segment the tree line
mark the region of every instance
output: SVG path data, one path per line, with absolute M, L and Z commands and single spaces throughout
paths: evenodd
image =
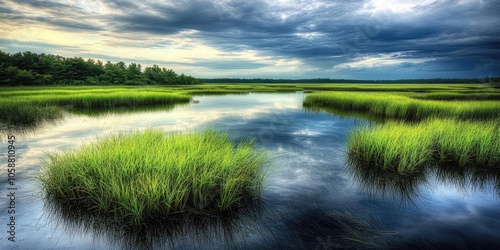
M 496 84 L 500 83 L 500 77 L 485 77 L 483 78 L 439 78 L 417 79 L 409 79 L 387 80 L 367 80 L 345 79 L 316 78 L 312 79 L 283 79 L 261 78 L 219 78 L 201 79 L 205 83 L 395 83 L 393 84 L 402 83 L 422 84 L 437 83 L 485 83 Z
M 131 63 L 127 64 L 121 61 L 117 63 L 113 63 L 109 61 L 105 63 L 99 60 L 89 59 L 86 60 L 80 57 L 63 57 L 58 55 L 46 54 L 38 54 L 28 51 L 11 54 L 0 51 L 0 86 L 20 86 L 33 85 L 37 86 L 48 85 L 155 85 L 172 85 L 201 84 L 202 80 L 183 74 L 178 74 L 172 70 L 156 65 L 142 69 L 141 64 Z
M 50 54 L 37 54 L 29 51 L 10 54 L 0 50 L 0 86 L 53 85 L 178 85 L 210 83 L 396 83 L 489 83 L 496 87 L 500 87 L 500 77 L 468 78 L 441 78 L 419 79 L 374 80 L 336 79 L 325 78 L 301 79 L 242 78 L 222 78 L 200 79 L 182 74 L 178 74 L 172 70 L 156 65 L 142 69 L 141 64 L 131 63 L 127 64 L 121 61 L 116 63 L 108 61 L 104 63 L 99 60 L 90 59 L 86 60 L 80 57 L 66 57 Z

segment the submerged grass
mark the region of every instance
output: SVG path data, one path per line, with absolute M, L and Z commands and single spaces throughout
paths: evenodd
M 242 206 L 249 200 L 259 197 L 263 176 L 261 167 L 266 161 L 265 153 L 255 151 L 253 142 L 248 141 L 237 144 L 230 141 L 227 134 L 209 130 L 188 134 L 166 134 L 162 131 L 149 129 L 143 132 L 113 135 L 95 144 L 86 145 L 79 149 L 60 154 L 50 155 L 49 160 L 43 165 L 40 181 L 48 197 L 85 207 L 98 214 L 106 215 L 133 225 L 139 225 L 146 222 L 190 212 L 211 213 L 230 212 Z
M 409 124 L 402 122 L 391 121 L 374 128 L 363 128 L 354 132 L 351 136 L 348 143 L 348 153 L 350 161 L 358 165 L 374 166 L 378 168 L 395 171 L 402 173 L 419 172 L 427 164 L 450 165 L 461 167 L 483 167 L 487 168 L 500 167 L 500 122 L 496 120 L 479 122 L 475 121 L 464 121 L 453 119 L 429 119 L 417 124 Z

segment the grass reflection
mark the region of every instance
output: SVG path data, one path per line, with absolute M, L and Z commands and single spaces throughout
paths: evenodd
M 419 187 L 423 184 L 427 183 L 427 173 L 423 171 L 416 173 L 408 174 L 408 175 L 389 170 L 379 170 L 381 169 L 371 167 L 355 161 L 355 159 L 349 159 L 349 166 L 348 170 L 350 175 L 360 184 L 360 189 L 364 192 L 368 193 L 371 197 L 388 197 L 394 199 L 400 199 L 402 205 L 403 204 L 414 203 L 413 199 L 419 196 Z
M 108 249 L 152 249 L 168 247 L 172 249 L 184 248 L 190 249 L 230 247 L 239 249 L 245 241 L 242 231 L 249 230 L 255 233 L 260 233 L 257 222 L 261 215 L 261 201 L 255 201 L 247 206 L 231 213 L 212 215 L 201 213 L 180 214 L 156 220 L 155 222 L 136 226 L 132 226 L 128 223 L 121 224 L 102 214 L 96 213 L 78 206 L 71 205 L 66 202 L 48 197 L 44 205 L 48 213 L 48 220 L 58 226 L 62 226 L 64 231 L 68 232 L 72 235 L 83 235 L 90 234 L 94 236 L 94 241 L 98 242 L 102 238 L 106 244 Z
M 392 199 L 399 199 L 401 204 L 415 203 L 413 202 L 421 196 L 419 189 L 426 186 L 429 183 L 435 183 L 434 178 L 440 183 L 448 184 L 456 187 L 465 192 L 469 192 L 486 191 L 491 190 L 500 198 L 500 172 L 498 168 L 472 168 L 462 167 L 452 164 L 429 165 L 421 171 L 408 174 L 402 174 L 398 172 L 389 170 L 383 170 L 359 163 L 354 159 L 350 159 L 348 169 L 349 173 L 359 184 L 360 190 L 367 193 L 372 197 L 388 197 Z

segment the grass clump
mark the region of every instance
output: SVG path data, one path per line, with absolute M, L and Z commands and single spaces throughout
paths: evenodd
M 353 132 L 348 143 L 348 154 L 350 160 L 358 165 L 372 166 L 402 173 L 416 172 L 421 171 L 423 167 L 430 164 L 449 165 L 460 167 L 483 167 L 487 168 L 500 167 L 500 126 L 498 121 L 487 121 L 483 122 L 471 121 L 464 121 L 453 119 L 431 119 L 415 124 L 391 121 L 374 128 L 364 128 Z
M 366 127 L 352 133 L 348 142 L 348 154 L 350 159 L 360 165 L 368 165 L 387 170 L 391 170 L 399 172 L 415 172 L 419 171 L 421 167 L 429 161 L 431 155 L 432 141 L 432 136 L 429 131 L 421 129 L 418 127 L 412 127 L 406 124 L 399 122 L 389 122 L 373 129 Z
M 210 130 L 186 134 L 167 134 L 160 130 L 149 129 L 143 132 L 137 132 L 130 134 L 114 134 L 96 144 L 86 145 L 79 149 L 60 154 L 49 155 L 49 160 L 43 166 L 40 181 L 48 197 L 87 209 L 93 213 L 110 217 L 134 225 L 138 225 L 179 214 L 193 213 L 220 213 L 234 211 L 244 205 L 247 201 L 257 198 L 260 193 L 263 176 L 261 168 L 266 161 L 265 153 L 255 151 L 253 141 L 247 141 L 237 144 L 229 140 L 227 134 Z

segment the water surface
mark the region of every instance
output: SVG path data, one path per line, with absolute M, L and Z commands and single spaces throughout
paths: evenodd
M 393 176 L 361 171 L 346 164 L 346 143 L 349 133 L 357 127 L 370 125 L 369 121 L 358 118 L 343 117 L 320 111 L 305 110 L 301 105 L 305 94 L 299 92 L 291 94 L 259 94 L 193 97 L 199 102 L 178 106 L 170 110 L 143 111 L 92 116 L 69 114 L 61 121 L 38 129 L 32 133 L 17 134 L 16 225 L 16 243 L 7 241 L 7 181 L 1 181 L 0 218 L 3 226 L 0 249 L 119 249 L 132 247 L 158 249 L 172 248 L 199 249 L 239 248 L 248 249 L 300 249 L 369 248 L 445 247 L 500 248 L 500 220 L 500 178 L 498 174 L 484 173 L 464 173 L 432 170 L 414 178 L 400 179 Z M 228 132 L 233 139 L 255 138 L 258 146 L 267 150 L 272 159 L 269 166 L 260 208 L 253 212 L 244 213 L 227 221 L 212 221 L 193 228 L 187 227 L 164 232 L 139 232 L 126 233 L 73 218 L 57 212 L 46 202 L 34 178 L 38 175 L 41 162 L 47 159 L 46 154 L 78 148 L 83 144 L 97 142 L 102 137 L 114 132 L 146 129 L 152 127 L 160 128 L 169 131 L 186 131 L 209 127 Z M 0 159 L 6 159 L 7 137 L 2 133 Z M 7 180 L 6 167 L 3 163 L 0 179 Z

